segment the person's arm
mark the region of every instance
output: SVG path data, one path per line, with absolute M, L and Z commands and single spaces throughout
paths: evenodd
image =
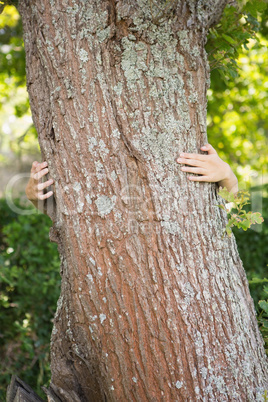
M 181 164 L 190 165 L 181 167 L 181 170 L 185 172 L 198 174 L 201 176 L 188 176 L 188 179 L 192 181 L 217 182 L 219 186 L 223 188 L 226 187 L 229 192 L 238 193 L 238 181 L 235 175 L 228 164 L 221 159 L 218 155 L 216 151 L 210 144 L 205 144 L 207 145 L 201 147 L 201 151 L 207 151 L 208 155 L 198 154 L 182 153 L 176 161 Z
M 31 175 L 26 187 L 25 192 L 28 199 L 32 202 L 35 207 L 44 213 L 48 213 L 47 212 L 46 200 L 53 195 L 53 191 L 44 192 L 49 186 L 53 184 L 54 180 L 50 179 L 42 183 L 42 178 L 48 173 L 47 162 L 38 163 L 37 161 L 34 161 L 32 165 L 31 171 Z

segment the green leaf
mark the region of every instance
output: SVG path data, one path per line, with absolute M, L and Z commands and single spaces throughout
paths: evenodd
M 253 277 L 250 281 L 249 279 L 249 284 L 261 284 L 267 282 L 268 282 L 268 278 L 263 278 Z M 266 288 L 265 286 L 264 289 Z M 268 287 L 267 290 L 268 292 Z
M 264 222 L 264 220 L 260 213 L 258 212 L 254 213 L 252 213 L 252 217 L 251 218 L 253 223 L 262 224 L 260 223 Z
M 237 43 L 233 38 L 228 35 L 227 35 L 223 33 L 222 36 L 223 38 L 231 44 L 232 44 L 236 45 Z
M 264 286 L 263 289 L 264 292 L 268 294 L 268 286 Z M 268 282 L 268 279 L 264 278 L 264 282 Z
M 267 4 L 265 1 L 261 0 L 251 0 L 247 2 L 243 10 L 245 12 L 250 13 L 253 17 L 257 18 L 258 12 L 262 12 L 263 11 L 267 8 Z
M 251 225 L 251 224 L 250 220 L 244 219 L 243 219 L 242 223 L 242 227 L 246 229 L 250 227 Z
M 234 194 L 230 192 L 228 192 L 227 188 L 224 187 L 223 189 L 219 190 L 219 195 L 224 199 L 229 202 L 234 202 Z
M 265 300 L 260 300 L 259 303 L 258 303 L 261 308 L 267 313 L 268 313 L 268 302 L 264 301 Z
M 268 329 L 268 319 L 263 319 L 262 321 L 261 319 L 264 328 Z

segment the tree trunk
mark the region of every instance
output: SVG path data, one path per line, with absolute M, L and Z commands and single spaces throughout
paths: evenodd
M 190 182 L 175 161 L 181 152 L 197 152 L 206 142 L 206 92 L 209 85 L 209 69 L 204 48 L 208 28 L 219 19 L 226 0 L 171 1 L 165 8 L 165 1 L 133 0 L 21 0 L 20 9 L 23 20 L 27 61 L 27 81 L 34 122 L 38 132 L 43 159 L 48 162 L 50 174 L 54 178 L 56 208 L 52 215 L 51 239 L 57 241 L 61 258 L 62 289 L 54 322 L 51 344 L 52 391 L 63 401 L 261 401 L 264 389 L 268 387 L 267 362 L 244 269 L 239 258 L 234 238 L 222 237 L 227 218 L 218 207 L 217 187 L 213 184 Z

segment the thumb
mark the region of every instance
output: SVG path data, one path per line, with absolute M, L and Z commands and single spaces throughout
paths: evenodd
M 207 151 L 208 153 L 208 155 L 215 154 L 217 154 L 217 151 L 213 148 L 211 144 L 210 145 L 209 143 L 201 147 L 202 152 L 203 151 Z

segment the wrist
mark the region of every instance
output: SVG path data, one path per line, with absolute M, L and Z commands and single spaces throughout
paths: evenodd
M 226 170 L 226 174 L 224 178 L 220 181 L 218 183 L 222 188 L 226 187 L 229 192 L 237 193 L 238 191 L 238 182 L 237 178 L 228 164 L 226 164 L 227 166 Z
M 25 192 L 26 195 L 29 201 L 31 201 L 33 203 L 39 200 L 37 200 L 37 199 L 32 196 L 31 191 L 30 191 L 26 189 Z

